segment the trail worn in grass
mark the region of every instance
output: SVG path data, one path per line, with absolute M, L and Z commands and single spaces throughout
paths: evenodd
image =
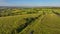
M 55 14 L 50 14 L 46 15 L 46 16 L 43 21 L 40 22 L 43 24 L 40 25 L 41 29 L 41 33 L 44 34 L 60 34 L 60 17 Z
M 36 14 L 32 14 L 18 15 L 12 16 L 0 17 L 0 34 L 60 34 L 60 14 L 54 11 L 50 11 L 49 13 L 49 10 L 44 11 L 46 10 L 39 12 L 41 13 Z
M 12 31 L 14 31 L 14 33 L 16 28 L 17 28 L 23 24 L 25 24 L 27 22 L 24 20 L 24 18 L 30 18 L 31 17 L 33 18 L 34 17 L 38 16 L 38 14 L 33 14 L 33 15 L 30 14 L 30 15 L 28 14 L 28 15 L 8 16 L 8 17 L 0 17 L 0 34 L 11 34 Z M 33 16 L 34 15 L 34 16 Z

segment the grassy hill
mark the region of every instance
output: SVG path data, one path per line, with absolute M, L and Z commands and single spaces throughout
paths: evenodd
M 22 10 L 20 11 L 20 8 L 19 11 L 18 11 L 18 9 L 16 9 L 17 10 L 17 12 L 14 12 L 15 11 L 15 9 L 13 11 L 11 11 L 11 13 L 7 12 L 8 15 L 5 15 L 4 13 L 6 13 L 6 12 L 2 12 L 2 13 L 0 13 L 0 14 L 4 14 L 4 15 L 0 16 L 0 34 L 60 34 L 60 9 L 55 9 L 55 10 L 54 9 L 46 9 L 46 8 L 41 9 L 41 8 L 38 8 L 38 9 L 34 8 L 32 9 L 31 7 L 30 9 L 23 9 L 24 11 L 22 12 Z M 22 12 L 22 14 L 17 14 Z M 9 14 L 12 14 L 12 15 L 9 15 Z M 14 13 L 13 15 L 12 12 Z M 17 12 L 19 12 L 17 13 Z M 7 9 L 6 9 L 7 10 Z M 20 12 L 19 11 L 20 11 Z

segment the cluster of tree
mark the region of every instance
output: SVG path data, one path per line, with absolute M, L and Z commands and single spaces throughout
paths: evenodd
M 3 8 L 1 9 L 0 7 L 0 17 L 7 16 L 19 15 L 25 14 L 29 14 L 38 13 L 38 12 L 40 9 L 28 8 L 29 9 L 25 8 Z

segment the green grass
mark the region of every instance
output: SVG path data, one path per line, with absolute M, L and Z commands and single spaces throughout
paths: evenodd
M 35 11 L 35 12 L 38 12 L 38 13 L 31 13 L 31 14 L 29 13 L 29 14 L 24 14 L 25 11 L 29 12 L 28 11 L 30 12 L 29 10 L 31 10 L 30 8 L 29 10 L 25 10 L 22 15 L 6 16 L 5 17 L 0 17 L 0 34 L 60 34 L 60 15 L 57 14 L 52 12 L 52 11 L 60 13 L 60 10 L 57 9 L 55 10 L 54 9 L 44 9 L 39 11 Z M 34 9 L 33 12 L 34 12 Z M 32 11 L 31 11 L 32 12 Z
M 42 34 L 60 34 L 60 17 L 54 14 L 50 15 L 52 14 L 48 14 L 48 16 L 47 14 L 43 21 L 41 21 L 41 28 Z
M 23 31 L 19 33 L 22 34 L 26 34 L 24 33 L 29 34 L 33 31 L 34 31 L 33 34 L 60 34 L 60 17 L 54 14 L 47 14 L 49 15 L 45 15 L 38 18 L 40 19 L 38 19 L 34 22 L 30 24 L 32 25 L 27 26 L 24 30 L 21 30 Z M 42 19 L 43 19 L 43 20 L 42 21 Z
M 22 15 L 12 16 L 4 17 L 0 17 L 0 34 L 7 34 L 11 33 L 11 31 L 15 29 L 19 26 L 25 23 L 26 22 L 25 18 L 35 17 L 39 15 L 40 14 L 35 14 L 31 15 L 33 14 L 30 14 L 26 15 Z

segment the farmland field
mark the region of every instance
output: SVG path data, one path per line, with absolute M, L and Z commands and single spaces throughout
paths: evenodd
M 0 34 L 60 34 L 60 8 L 56 8 L 58 7 L 55 8 L 53 7 L 51 8 L 46 8 L 48 7 L 44 8 L 17 8 L 13 7 L 15 8 L 5 7 L 7 8 L 0 8 Z

